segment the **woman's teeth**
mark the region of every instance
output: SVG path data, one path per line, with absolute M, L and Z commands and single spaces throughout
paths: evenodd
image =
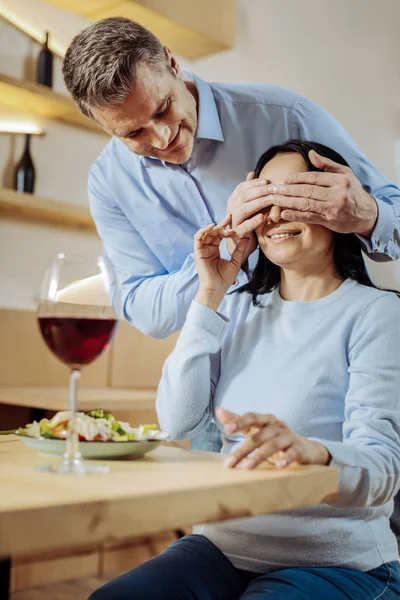
M 276 234 L 269 236 L 271 240 L 272 239 L 278 239 L 282 238 L 291 237 L 298 235 L 299 235 L 300 232 L 296 232 L 292 233 L 288 233 Z

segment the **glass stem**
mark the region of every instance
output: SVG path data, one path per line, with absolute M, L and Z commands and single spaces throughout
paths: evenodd
M 69 424 L 68 436 L 66 442 L 66 451 L 64 455 L 64 462 L 79 464 L 81 457 L 79 449 L 79 444 L 78 433 L 76 427 L 76 412 L 77 398 L 78 384 L 81 374 L 79 369 L 72 369 L 70 375 L 69 400 L 70 423 Z

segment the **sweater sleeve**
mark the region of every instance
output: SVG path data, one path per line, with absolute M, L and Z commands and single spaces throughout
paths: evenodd
M 156 403 L 157 414 L 161 428 L 170 435 L 172 439 L 187 439 L 192 437 L 205 427 L 212 418 L 212 400 L 219 376 L 220 352 L 224 336 L 228 326 L 228 321 L 216 312 L 193 300 L 175 348 L 164 364 L 162 376 L 158 388 Z
M 400 300 L 393 294 L 388 293 L 377 298 L 360 317 L 351 334 L 349 349 L 349 386 L 345 401 L 345 420 L 343 426 L 343 442 L 316 440 L 325 446 L 332 456 L 331 465 L 339 468 L 339 497 L 333 505 L 343 507 L 356 507 L 379 506 L 391 500 L 400 487 L 400 404 L 399 400 L 400 384 Z

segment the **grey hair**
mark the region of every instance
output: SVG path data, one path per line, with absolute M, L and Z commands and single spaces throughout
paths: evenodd
M 168 67 L 165 51 L 163 46 L 157 37 L 138 23 L 126 18 L 118 17 L 112 17 L 94 23 L 75 36 L 67 50 L 63 63 L 62 70 L 65 84 L 73 99 L 83 114 L 92 118 L 91 107 L 113 105 L 123 103 L 133 89 L 137 73 L 137 69 L 140 64 L 145 64 L 160 71 Z

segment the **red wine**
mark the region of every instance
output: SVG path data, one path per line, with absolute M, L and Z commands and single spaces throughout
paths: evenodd
M 14 187 L 17 191 L 32 193 L 34 192 L 35 176 L 35 168 L 30 153 L 30 141 L 31 137 L 28 133 L 26 136 L 25 147 L 23 155 L 16 167 Z
M 89 364 L 99 356 L 108 346 L 111 340 L 116 327 L 117 319 L 105 319 L 74 317 L 43 316 L 38 318 L 40 329 L 43 337 L 51 351 L 63 362 L 71 366 L 81 366 Z
M 38 56 L 37 69 L 37 82 L 43 85 L 47 86 L 51 88 L 53 81 L 53 55 L 48 46 L 49 34 L 47 31 L 45 41 L 40 52 Z

